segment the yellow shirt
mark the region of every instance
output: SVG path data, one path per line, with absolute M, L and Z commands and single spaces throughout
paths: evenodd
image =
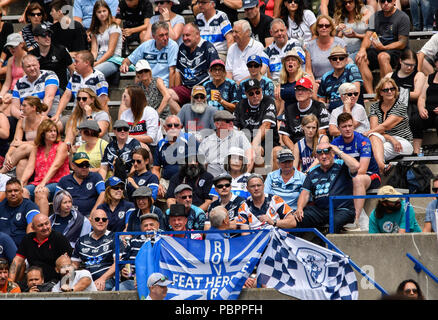
M 83 144 L 78 148 L 76 152 L 85 152 L 88 156 L 90 159 L 90 164 L 92 168 L 100 168 L 101 160 L 102 160 L 105 149 L 108 144 L 108 142 L 104 140 L 99 138 L 97 141 L 96 145 L 94 147 L 91 151 L 86 151 L 85 144 Z

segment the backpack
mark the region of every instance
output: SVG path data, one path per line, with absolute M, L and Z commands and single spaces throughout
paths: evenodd
M 409 169 L 411 169 L 413 162 L 398 162 L 393 169 L 388 180 L 393 187 L 395 188 L 404 189 L 408 189 L 407 173 Z
M 409 191 L 410 193 L 423 194 L 430 194 L 430 184 L 432 177 L 433 179 L 433 174 L 429 167 L 424 164 L 413 165 L 407 172 L 406 175 Z

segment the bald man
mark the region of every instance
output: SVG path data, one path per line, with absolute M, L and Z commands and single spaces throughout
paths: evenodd
M 58 275 L 55 269 L 57 258 L 64 254 L 71 255 L 73 250 L 67 238 L 60 233 L 52 230 L 49 218 L 43 214 L 38 214 L 33 218 L 31 226 L 34 231 L 26 234 L 18 247 L 16 255 L 13 260 L 10 267 L 10 278 L 14 281 L 19 281 L 23 279 L 26 258 L 30 266 L 36 265 L 42 268 L 44 277 L 48 281 L 54 280 L 58 282 Z
M 97 289 L 88 270 L 75 270 L 71 258 L 67 255 L 62 255 L 57 259 L 56 264 L 56 270 L 62 279 L 53 287 L 52 292 L 69 292 L 92 291 L 97 291 Z

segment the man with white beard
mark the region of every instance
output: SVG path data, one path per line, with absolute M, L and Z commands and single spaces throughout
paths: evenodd
M 202 85 L 197 85 L 193 87 L 191 95 L 191 103 L 186 104 L 183 106 L 178 114 L 179 119 L 180 119 L 185 131 L 194 134 L 199 142 L 201 138 L 213 133 L 215 128 L 214 120 L 214 114 L 216 113 L 217 109 L 208 105 L 206 97 L 207 97 L 206 89 Z M 200 132 L 204 130 L 206 132 Z

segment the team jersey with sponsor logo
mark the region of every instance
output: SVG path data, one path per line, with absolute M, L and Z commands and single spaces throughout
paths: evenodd
M 161 129 L 159 116 L 156 110 L 149 106 L 146 106 L 144 109 L 143 114 L 140 120 L 135 124 L 134 123 L 135 119 L 131 109 L 126 109 L 121 115 L 120 119 L 125 120 L 129 124 L 130 128 L 130 135 L 138 136 L 141 135 L 146 135 L 150 136 L 154 141 L 150 144 L 154 146 L 163 138 Z
M 84 78 L 76 72 L 74 72 L 69 81 L 67 85 L 66 90 L 70 90 L 74 98 L 76 98 L 77 93 L 80 89 L 85 88 L 89 88 L 95 92 L 98 97 L 102 95 L 108 95 L 108 90 L 109 86 L 102 72 L 98 70 L 94 70 L 91 74 Z
M 215 47 L 218 52 L 227 52 L 227 42 L 225 37 L 228 33 L 232 31 L 232 27 L 230 22 L 226 14 L 220 10 L 216 10 L 216 14 L 207 21 L 203 13 L 199 13 L 196 17 L 195 23 L 199 26 L 201 38 L 212 43 Z

